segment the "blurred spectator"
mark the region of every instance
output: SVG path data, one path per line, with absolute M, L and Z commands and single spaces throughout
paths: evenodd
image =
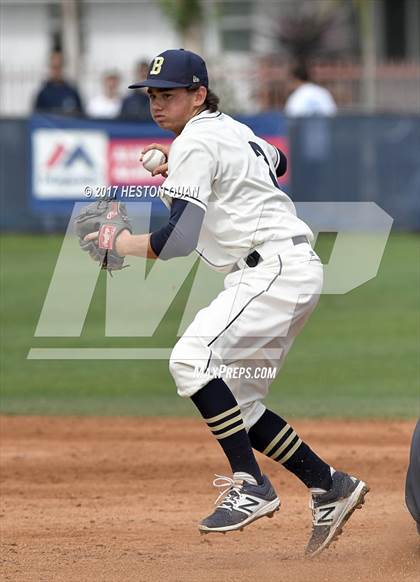
M 122 118 L 128 119 L 146 121 L 152 121 L 150 112 L 149 99 L 145 89 L 136 89 L 131 91 L 123 100 L 120 114 Z M 135 77 L 134 81 L 142 81 L 147 78 L 149 63 L 146 61 L 140 61 L 136 66 L 134 75 Z
M 34 106 L 34 110 L 38 112 L 60 113 L 70 115 L 74 115 L 81 114 L 83 111 L 81 99 L 76 88 L 69 84 L 63 77 L 63 69 L 64 63 L 63 55 L 60 51 L 55 51 L 50 54 L 49 69 L 49 77 L 43 84 L 35 100 Z
M 113 118 L 119 115 L 121 107 L 121 97 L 119 93 L 120 75 L 115 71 L 111 71 L 104 73 L 102 80 L 103 84 L 103 93 L 92 98 L 88 104 L 87 109 L 88 116 L 102 118 Z
M 330 92 L 326 89 L 312 82 L 308 71 L 305 65 L 299 64 L 292 69 L 288 85 L 290 93 L 283 110 L 288 117 L 300 117 L 316 115 L 330 116 L 335 115 L 337 108 L 334 100 Z

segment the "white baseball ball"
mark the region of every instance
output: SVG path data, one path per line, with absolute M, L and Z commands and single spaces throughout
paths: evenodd
M 160 151 L 156 149 L 148 150 L 143 156 L 142 161 L 144 168 L 150 172 L 153 172 L 157 167 L 166 163 L 166 156 Z

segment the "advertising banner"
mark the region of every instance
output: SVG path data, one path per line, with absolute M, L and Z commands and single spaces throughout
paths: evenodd
M 49 115 L 34 115 L 29 122 L 30 161 L 29 192 L 31 207 L 37 212 L 68 213 L 75 201 L 84 201 L 107 193 L 117 197 L 127 188 L 135 186 L 153 186 L 157 188 L 164 181 L 162 177 L 153 177 L 142 165 L 139 160 L 141 152 L 145 146 L 153 142 L 170 144 L 175 136 L 162 130 L 153 123 L 141 123 L 104 120 L 96 120 L 73 118 Z M 244 122 L 252 128 L 256 134 L 277 146 L 287 155 L 289 150 L 283 117 L 276 112 L 243 118 Z M 281 187 L 287 190 L 290 173 L 290 163 L 289 170 L 279 181 Z M 165 213 L 164 205 L 158 204 L 159 208 Z M 147 194 L 141 200 L 148 200 Z

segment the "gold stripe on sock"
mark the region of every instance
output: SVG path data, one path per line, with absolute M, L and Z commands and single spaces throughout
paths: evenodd
M 245 427 L 243 423 L 240 424 L 240 425 L 231 429 L 220 435 L 213 435 L 217 438 L 216 439 L 220 440 L 232 435 L 241 430 L 245 429 Z
M 291 427 L 287 424 L 283 427 L 283 428 L 271 442 L 266 448 L 263 452 L 263 454 L 268 455 L 269 451 L 279 442 L 282 437 Z
M 225 411 L 218 415 L 211 418 L 204 419 L 206 423 L 212 423 L 221 420 L 227 416 L 234 413 L 235 412 L 239 412 L 240 410 L 239 405 L 235 406 L 229 410 Z
M 295 431 L 293 430 L 291 434 L 289 436 L 281 445 L 275 452 L 274 454 L 270 455 L 269 455 L 273 460 L 277 460 L 290 443 L 294 440 L 297 435 Z
M 296 451 L 300 446 L 302 443 L 302 439 L 301 441 L 300 437 L 296 443 L 284 457 L 278 460 L 279 463 L 284 464 Z
M 217 425 L 213 427 L 209 427 L 212 432 L 216 432 L 229 426 L 241 420 L 242 420 L 241 414 L 239 412 L 238 415 L 237 415 L 231 419 L 224 422 L 224 423 Z

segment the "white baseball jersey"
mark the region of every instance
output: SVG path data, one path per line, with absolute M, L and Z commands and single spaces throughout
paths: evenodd
M 267 241 L 285 240 L 298 235 L 306 235 L 310 241 L 314 238 L 308 226 L 296 216 L 296 210 L 290 198 L 278 186 L 275 172 L 279 159 L 278 149 L 255 135 L 249 127 L 220 112 L 205 111 L 190 120 L 171 146 L 168 161 L 168 177 L 162 187 L 162 199 L 169 206 L 172 198 L 180 197 L 198 206 L 206 211 L 196 250 L 212 269 L 229 272 L 240 258 L 246 257 L 253 248 Z
M 168 206 L 177 195 L 205 210 L 197 250 L 205 261 L 215 270 L 229 271 L 224 280 L 224 287 L 208 306 L 200 309 L 173 349 L 170 360 L 170 370 L 181 396 L 190 397 L 208 383 L 210 378 L 217 377 L 217 370 L 223 365 L 227 368 L 222 377 L 236 398 L 246 427 L 250 428 L 264 413 L 265 407 L 263 402 L 273 378 L 262 379 L 255 373 L 249 378 L 229 374 L 244 367 L 251 370 L 270 369 L 278 373 L 296 337 L 315 307 L 322 285 L 322 264 L 307 242 L 294 242 L 293 238 L 303 234 L 309 239 L 313 238 L 309 227 L 297 217 L 292 201 L 277 185 L 275 169 L 279 162 L 278 150 L 257 136 L 245 125 L 220 112 L 212 113 L 206 111 L 190 120 L 171 146 L 169 156 L 169 175 L 164 184 L 163 197 Z M 241 266 L 242 261 L 256 246 L 261 252 L 262 259 L 255 267 Z M 195 374 L 197 367 L 203 370 L 202 374 Z

